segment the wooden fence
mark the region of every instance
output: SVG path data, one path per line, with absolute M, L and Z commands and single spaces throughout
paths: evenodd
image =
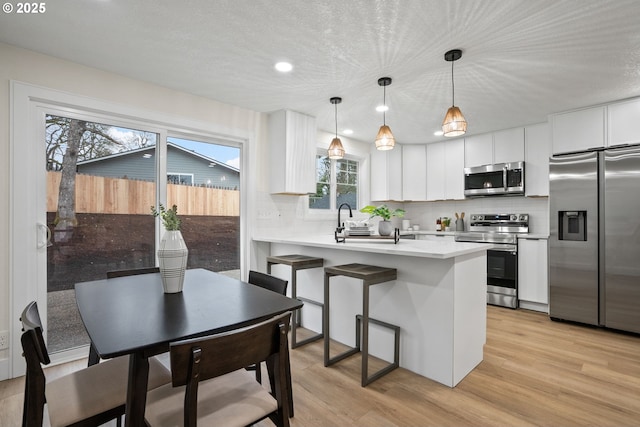
M 150 207 L 155 204 L 155 183 L 142 181 L 77 174 L 76 179 L 76 213 L 134 214 L 150 214 Z M 226 216 L 239 216 L 239 191 L 171 184 L 167 184 L 167 196 L 168 204 L 177 204 L 179 215 Z M 61 172 L 47 172 L 47 212 L 57 212 L 58 194 Z

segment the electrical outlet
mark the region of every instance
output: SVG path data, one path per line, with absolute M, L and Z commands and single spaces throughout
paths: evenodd
M 8 349 L 9 347 L 9 336 L 8 331 L 0 331 L 0 350 Z

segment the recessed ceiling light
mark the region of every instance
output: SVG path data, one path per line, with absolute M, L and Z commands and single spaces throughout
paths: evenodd
M 345 135 L 352 135 L 354 133 L 352 129 L 344 129 L 342 133 Z
M 291 63 L 285 62 L 279 62 L 275 64 L 276 71 L 277 70 L 281 72 L 289 72 L 291 71 L 293 67 Z
M 439 131 L 435 131 L 434 134 L 436 136 L 441 136 L 445 133 L 441 130 L 437 130 Z
M 388 111 L 388 106 L 386 105 L 380 105 L 376 107 L 376 111 L 380 112 L 384 112 Z

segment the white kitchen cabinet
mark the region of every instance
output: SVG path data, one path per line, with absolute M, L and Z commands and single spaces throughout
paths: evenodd
M 445 147 L 444 153 L 445 157 L 445 171 L 444 175 L 445 179 L 445 191 L 444 195 L 446 200 L 460 200 L 464 199 L 464 156 L 465 150 L 464 143 L 464 139 L 444 141 Z
M 525 138 L 525 188 L 526 196 L 549 196 L 549 159 L 551 152 L 551 140 L 550 129 L 548 123 L 543 123 L 536 125 L 528 126 L 524 128 Z
M 609 147 L 626 144 L 635 144 L 640 143 L 640 97 L 630 100 L 608 105 L 607 109 L 608 125 L 608 141 L 607 145 Z
M 606 106 L 598 106 L 579 110 L 551 115 L 552 137 L 552 153 L 557 154 L 575 152 L 596 148 L 601 148 L 605 147 L 605 120 Z
M 460 200 L 464 199 L 464 139 L 457 139 L 429 144 L 427 146 L 427 200 L 431 201 L 438 200 Z
M 491 164 L 523 161 L 525 156 L 524 137 L 524 129 L 521 127 L 484 134 L 466 137 L 464 140 L 465 156 L 465 167 L 471 167 Z
M 471 167 L 485 165 L 493 163 L 493 134 L 491 133 L 466 137 L 464 139 L 465 156 L 464 154 L 465 162 L 464 160 L 465 167 Z
M 547 239 L 520 238 L 518 241 L 518 297 L 521 307 L 541 311 L 548 311 L 548 243 Z
M 426 148 L 427 162 L 427 200 L 431 201 L 438 200 L 444 200 L 445 196 L 445 188 L 444 184 L 445 176 L 445 165 L 444 158 L 445 142 L 427 144 Z
M 268 122 L 269 126 L 270 184 L 270 192 L 278 194 L 302 194 L 315 193 L 316 171 L 315 167 L 316 151 L 316 138 L 317 132 L 315 118 L 304 114 L 286 110 L 281 110 L 270 114 Z
M 493 133 L 493 155 L 494 153 L 493 163 L 506 163 L 523 161 L 525 158 L 525 140 L 524 129 L 521 127 L 499 131 Z
M 381 201 L 402 200 L 402 150 L 401 145 L 396 144 L 395 148 L 391 150 L 380 151 L 373 146 L 371 150 L 370 186 L 371 198 L 372 201 Z
M 423 201 L 427 200 L 427 157 L 425 145 L 412 145 L 402 145 L 402 198 L 406 201 Z

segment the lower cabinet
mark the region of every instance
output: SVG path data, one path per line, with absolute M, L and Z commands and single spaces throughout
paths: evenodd
M 518 297 L 521 309 L 522 308 L 545 312 L 548 312 L 548 239 L 520 238 L 518 241 Z

